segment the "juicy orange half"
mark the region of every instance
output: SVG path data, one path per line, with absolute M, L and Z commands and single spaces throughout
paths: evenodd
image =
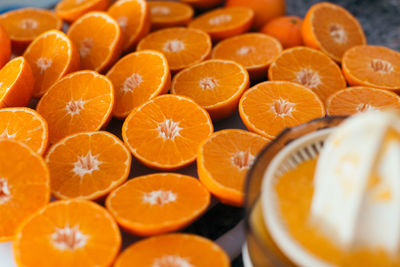
M 21 222 L 32 215 L 47 204 L 50 199 L 50 181 L 48 168 L 41 156 L 32 150 L 26 145 L 18 141 L 7 139 L 0 139 L 0 214 L 1 218 L 0 225 L 0 242 L 12 240 L 16 234 L 17 229 Z
M 199 144 L 209 136 L 213 131 L 213 126 L 210 118 L 207 112 L 192 100 L 185 97 L 173 95 L 161 95 L 147 102 L 138 108 L 129 115 L 123 124 L 122 133 L 124 141 L 134 156 L 143 163 L 152 168 L 166 170 L 179 168 L 187 165 L 195 161 Z
M 45 118 L 48 123 L 49 129 L 49 137 L 50 143 L 54 143 L 71 134 L 86 131 L 93 131 L 98 130 L 107 124 L 110 118 L 114 103 L 114 91 L 113 86 L 110 80 L 104 76 L 92 71 L 80 71 L 69 74 L 57 82 L 40 100 L 37 106 L 37 111 Z
M 91 11 L 105 11 L 110 4 L 111 0 L 62 0 L 56 5 L 55 10 L 57 16 L 70 23 L 78 19 L 78 18 Z
M 99 199 L 124 182 L 128 177 L 130 171 L 131 161 L 131 155 L 129 151 L 122 142 L 115 136 L 107 132 L 101 131 L 96 132 L 87 132 L 70 135 L 53 145 L 47 153 L 46 158 L 49 167 L 51 180 L 51 191 L 54 196 L 61 199 L 77 198 L 92 199 Z
M 301 85 L 295 83 L 282 81 L 275 81 L 271 82 L 264 82 L 256 85 L 244 93 L 239 104 L 239 110 L 240 116 L 243 122 L 249 130 L 258 133 L 270 139 L 274 138 L 283 130 L 288 127 L 293 127 L 317 118 L 325 117 L 325 109 L 323 104 L 316 94 L 309 89 Z
M 148 4 L 150 10 L 151 18 L 151 26 L 153 30 L 158 29 L 171 27 L 175 27 L 186 26 L 192 18 L 194 14 L 194 10 L 190 5 L 183 3 L 168 1 L 149 1 Z
M 110 194 L 106 201 L 106 207 L 116 219 L 121 226 L 128 231 L 136 235 L 143 236 L 155 235 L 178 230 L 183 228 L 188 225 L 204 213 L 210 202 L 210 195 L 207 190 L 196 178 L 184 175 L 171 173 L 159 173 L 133 178 L 118 188 Z
M 121 247 L 121 235 L 117 225 L 109 213 L 102 206 L 86 200 L 65 200 L 51 203 L 21 224 L 14 243 L 14 255 L 18 266 L 65 267 L 106 267 L 111 266 Z

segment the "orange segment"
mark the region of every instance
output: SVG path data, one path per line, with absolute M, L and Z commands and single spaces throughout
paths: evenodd
M 0 242 L 12 240 L 16 234 L 17 229 L 22 220 L 26 219 L 49 202 L 50 198 L 49 172 L 46 164 L 39 154 L 36 153 L 24 144 L 14 140 L 6 139 L 0 139 L 0 215 L 1 219 L 0 228 Z
M 38 154 L 43 154 L 46 150 L 48 143 L 48 128 L 47 123 L 42 116 L 35 111 L 31 109 L 27 108 L 2 108 L 0 111 L 0 138 L 7 138 L 16 140 L 21 142 L 25 144 Z
M 31 68 L 28 62 L 22 57 L 17 57 L 7 63 L 0 71 L 0 108 L 7 107 L 26 106 L 29 102 L 32 96 L 33 91 L 34 87 L 34 79 Z
M 110 3 L 110 0 L 62 0 L 56 5 L 55 10 L 56 14 L 61 18 L 70 23 L 76 20 L 83 15 L 91 11 L 102 11 L 106 10 Z
M 115 264 L 114 267 L 129 267 L 133 266 L 150 267 L 158 266 L 205 267 L 215 266 L 222 267 L 226 267 L 230 266 L 229 258 L 223 250 L 215 243 L 205 238 L 191 234 L 169 234 L 149 238 L 138 242 L 129 247 L 120 255 Z
M 357 85 L 370 86 L 383 89 L 394 90 L 400 89 L 400 53 L 385 47 L 379 46 L 369 46 L 358 46 L 348 50 L 343 57 L 342 68 L 345 76 L 350 85 Z
M 91 12 L 81 17 L 72 24 L 68 31 L 68 37 L 71 39 L 78 49 L 80 56 L 82 69 L 87 69 L 94 70 L 98 72 L 103 72 L 113 64 L 120 56 L 122 49 L 122 42 L 123 40 L 119 24 L 109 15 L 103 12 Z
M 253 21 L 254 13 L 252 9 L 243 7 L 228 7 L 224 8 L 221 8 L 210 11 L 199 16 L 189 23 L 189 27 L 199 29 L 204 31 L 210 34 L 211 38 L 216 41 L 237 35 L 248 31 L 251 27 Z
M 149 49 L 155 50 L 163 53 L 167 58 L 171 72 L 176 72 L 193 64 L 201 62 L 210 55 L 212 43 L 209 35 L 202 31 L 194 29 L 180 28 L 168 28 L 151 33 L 140 41 L 137 47 L 137 51 Z
M 52 30 L 42 34 L 33 41 L 27 48 L 24 53 L 24 56 L 32 68 L 35 79 L 34 97 L 41 97 L 54 83 L 66 74 L 78 70 L 80 66 L 80 61 L 78 52 L 75 46 L 65 34 L 56 30 Z
M 123 50 L 129 50 L 133 49 L 137 42 L 149 33 L 151 25 L 149 11 L 145 0 L 119 0 L 114 3 L 108 10 L 108 14 L 112 16 L 118 23 L 121 29 L 123 37 Z
M 49 139 L 51 143 L 55 143 L 62 138 L 77 132 L 98 130 L 104 126 L 109 121 L 114 103 L 114 95 L 112 83 L 104 76 L 92 71 L 79 71 L 68 75 L 60 80 L 42 97 L 37 106 L 37 111 L 47 120 L 49 127 Z
M 191 5 L 197 9 L 201 9 L 202 10 L 211 8 L 221 4 L 225 0 L 180 0 L 180 1 Z
M 196 155 L 199 144 L 209 136 L 213 131 L 213 127 L 209 114 L 192 100 L 185 97 L 173 95 L 164 95 L 155 98 L 147 102 L 134 111 L 128 116 L 123 125 L 122 132 L 123 139 L 134 156 L 143 163 L 152 168 L 167 170 L 180 168 L 191 163 L 196 160 Z
M 271 82 L 263 82 L 251 88 L 245 92 L 240 101 L 239 106 L 239 110 L 240 116 L 243 122 L 249 130 L 260 134 L 271 139 L 277 136 L 283 130 L 288 127 L 293 127 L 317 118 L 324 117 L 325 113 L 324 105 L 313 91 L 301 85 L 295 83 L 283 81 L 275 81 Z
M 118 138 L 107 132 L 100 131 L 98 132 L 87 132 L 70 135 L 60 141 L 52 146 L 46 156 L 46 160 L 49 166 L 51 181 L 51 190 L 53 195 L 60 199 L 76 198 L 93 199 L 98 199 L 107 194 L 126 180 L 130 172 L 131 160 L 130 152 Z
M 233 61 L 213 59 L 214 60 L 208 60 L 185 69 L 180 72 L 174 77 L 170 91 L 174 94 L 186 96 L 192 98 L 197 103 L 207 110 L 213 120 L 218 120 L 230 116 L 236 110 L 240 98 L 243 93 L 249 86 L 249 77 L 245 68 Z
M 13 44 L 13 49 L 15 45 L 17 49 L 25 47 L 38 36 L 43 33 L 47 31 L 52 29 L 61 30 L 62 26 L 62 20 L 57 17 L 54 12 L 45 9 L 27 8 L 10 11 L 0 15 L 0 23 L 4 28 L 7 32 Z
M 338 65 L 331 59 L 323 53 L 315 49 L 304 47 L 295 47 L 284 51 L 277 57 L 271 65 L 268 72 L 269 80 L 275 81 L 288 81 L 297 83 L 305 86 L 314 91 L 324 103 L 330 95 L 341 89 L 346 88 L 346 82 Z
M 119 224 L 128 231 L 136 235 L 143 236 L 155 235 L 178 230 L 185 227 L 202 215 L 209 205 L 210 199 L 210 194 L 202 184 L 196 179 L 192 177 L 184 175 L 171 173 L 158 173 L 134 178 L 118 188 L 109 195 L 106 201 L 106 206 Z
M 2 26 L 0 24 L 0 69 L 9 61 L 11 54 L 11 41 L 8 35 L 8 34 Z
M 85 200 L 66 200 L 53 202 L 38 212 L 22 224 L 17 235 L 13 248 L 16 261 L 18 266 L 65 267 L 106 267 L 111 266 L 121 246 L 121 236 L 117 225 L 108 212 L 102 207 L 92 202 Z
M 400 110 L 400 98 L 396 93 L 385 90 L 368 87 L 351 87 L 346 89 L 341 90 L 334 94 L 328 99 L 327 103 L 326 108 L 328 115 L 335 116 L 346 116 L 355 114 L 361 112 L 372 110 L 381 110 L 385 109 L 392 110 Z
M 193 8 L 187 4 L 183 3 L 167 1 L 152 1 L 147 3 L 150 9 L 151 19 L 151 25 L 152 29 L 158 29 L 172 27 L 186 26 L 193 16 L 194 12 Z
M 117 62 L 106 75 L 110 79 L 114 86 L 115 90 L 116 102 L 113 111 L 114 116 L 121 118 L 128 116 L 131 111 L 143 104 L 147 101 L 161 94 L 167 93 L 170 87 L 171 79 L 167 60 L 162 53 L 155 51 L 145 50 L 129 54 Z
M 267 77 L 266 76 L 268 67 L 276 56 L 280 54 L 282 50 L 282 45 L 275 38 L 259 33 L 249 33 L 240 35 L 226 39 L 218 43 L 214 48 L 212 52 L 212 58 L 216 58 L 236 61 L 238 63 L 244 66 L 247 70 L 252 80 L 261 80 Z
M 244 199 L 244 182 L 248 171 L 251 167 L 255 158 L 259 152 L 269 141 L 269 140 L 259 135 L 242 130 L 234 129 L 229 129 L 220 131 L 213 134 L 203 142 L 199 149 L 197 161 L 198 173 L 200 181 L 206 186 L 208 190 L 222 202 L 228 204 L 242 207 Z
M 314 5 L 309 9 L 303 22 L 302 31 L 303 40 L 306 45 L 321 50 L 336 61 L 340 62 L 345 51 L 354 46 L 366 44 L 366 39 L 362 27 L 354 16 L 341 6 L 326 2 L 322 2 Z

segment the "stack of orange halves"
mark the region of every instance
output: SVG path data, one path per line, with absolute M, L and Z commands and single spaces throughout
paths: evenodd
M 131 0 L 61 0 L 54 11 L 29 8 L 6 12 L 0 18 L 0 241 L 13 241 L 15 258 L 18 266 L 33 267 L 149 266 L 230 266 L 229 258 L 220 247 L 208 239 L 195 235 L 171 232 L 183 229 L 202 215 L 209 208 L 211 194 L 223 203 L 241 207 L 244 201 L 243 188 L 246 174 L 260 150 L 283 130 L 326 115 L 347 115 L 372 109 L 400 109 L 400 98 L 395 92 L 400 89 L 400 53 L 385 47 L 367 45 L 363 31 L 357 20 L 345 8 L 329 3 L 319 3 L 310 8 L 304 19 L 285 15 L 285 0 L 218 0 L 185 0 L 180 2 Z M 131 155 L 151 169 L 163 171 L 177 170 L 196 161 L 199 179 L 173 172 L 158 172 L 128 180 L 131 170 Z M 231 116 L 237 111 L 248 130 L 226 129 L 213 133 L 215 122 Z M 149 237 L 133 244 L 120 254 L 121 240 L 120 229 L 137 236 Z M 120 132 L 124 141 L 104 129 L 112 117 L 125 121 Z M 50 194 L 58 200 L 49 204 Z

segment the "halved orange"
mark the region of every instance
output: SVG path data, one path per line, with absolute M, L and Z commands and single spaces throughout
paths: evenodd
M 133 49 L 138 42 L 140 40 L 149 33 L 151 25 L 150 16 L 147 4 L 145 0 L 118 0 L 107 10 L 108 14 L 112 16 L 118 23 L 121 29 L 123 37 L 123 50 L 129 50 Z
M 173 95 L 161 95 L 147 102 L 132 112 L 125 121 L 122 128 L 122 135 L 125 142 L 133 155 L 144 164 L 152 168 L 164 170 L 176 169 L 187 165 L 195 161 L 198 147 L 202 141 L 206 139 L 213 131 L 213 126 L 210 118 L 207 112 L 192 100 L 185 97 Z
M 122 142 L 115 136 L 107 132 L 101 131 L 95 132 L 87 132 L 72 134 L 61 140 L 52 146 L 46 155 L 46 160 L 49 166 L 51 181 L 51 190 L 53 195 L 60 199 L 78 198 L 91 200 L 100 198 L 106 195 L 125 181 L 128 177 L 130 171 L 131 161 L 131 155 L 129 151 Z
M 239 110 L 240 116 L 243 122 L 249 130 L 257 133 L 271 139 L 277 136 L 283 130 L 288 127 L 293 127 L 317 118 L 324 117 L 325 113 L 324 105 L 316 94 L 311 90 L 301 85 L 292 82 L 282 81 L 273 81 L 260 83 L 254 86 L 244 93 L 239 104 Z
M 314 91 L 325 104 L 328 97 L 337 91 L 346 87 L 346 82 L 340 69 L 340 68 L 333 60 L 323 53 L 314 49 L 306 47 L 294 47 L 283 51 L 279 56 L 278 55 L 270 66 L 268 73 L 269 80 L 275 81 L 288 81 L 297 83 L 305 86 Z
M 93 71 L 80 71 L 69 74 L 54 84 L 40 100 L 37 106 L 37 111 L 45 118 L 48 123 L 49 129 L 49 137 L 50 143 L 54 143 L 63 138 L 74 133 L 85 131 L 93 131 L 98 130 L 107 124 L 110 118 L 114 103 L 114 92 L 112 83 L 108 78 Z
M 0 217 L 2 218 L 0 222 L 0 242 L 12 240 L 15 237 L 17 229 L 21 221 L 29 217 L 48 203 L 50 199 L 50 188 L 49 171 L 47 165 L 40 155 L 33 151 L 26 145 L 15 140 L 7 139 L 0 139 Z
M 57 16 L 70 23 L 76 20 L 83 15 L 91 11 L 105 11 L 110 4 L 111 0 L 62 0 L 56 5 L 55 10 Z
M 359 46 L 351 48 L 344 54 L 342 64 L 342 69 L 345 76 L 350 85 L 354 85 L 369 86 L 383 89 L 394 90 L 400 90 L 400 53 L 394 50 L 381 46 L 376 46 L 366 45 L 364 46 Z
M 169 234 L 148 238 L 135 243 L 126 249 L 118 258 L 114 266 L 115 267 L 130 267 L 134 266 L 149 267 L 173 266 L 174 267 L 190 267 L 194 266 L 199 267 L 212 267 L 210 266 L 226 267 L 230 266 L 230 262 L 226 253 L 215 243 L 203 237 L 191 234 Z
M 141 236 L 147 236 L 161 234 L 181 229 L 187 226 L 203 214 L 209 205 L 210 201 L 210 194 L 197 178 L 184 175 L 172 173 L 157 173 L 134 178 L 130 180 L 118 188 L 109 195 L 106 200 L 106 206 L 118 223 L 120 225 L 129 232 Z
M 121 235 L 117 225 L 111 216 L 104 208 L 97 204 L 86 200 L 65 200 L 53 202 L 22 223 L 15 240 L 13 247 L 15 259 L 18 266 L 65 267 L 106 267 L 111 266 L 118 253 L 121 246 Z
M 171 93 L 186 96 L 191 98 L 197 103 L 208 111 L 213 120 L 217 120 L 225 118 L 233 114 L 237 108 L 240 98 L 244 92 L 249 86 L 249 77 L 245 68 L 241 65 L 233 61 L 228 60 L 212 59 L 189 67 L 176 74 L 172 82 L 171 89 Z
M 327 114 L 333 116 L 347 116 L 355 114 L 361 112 L 372 110 L 395 110 L 400 111 L 400 96 L 393 92 L 387 90 L 368 87 L 351 87 L 339 91 L 332 95 L 328 100 L 326 106 Z
M 177 72 L 189 66 L 200 62 L 207 58 L 210 55 L 212 46 L 210 36 L 201 30 L 184 28 L 177 27 L 179 28 L 172 28 L 164 29 L 151 33 L 140 41 L 137 47 L 137 51 L 150 49 L 162 52 L 166 57 L 168 61 L 171 72 Z
M 151 1 L 147 3 L 150 10 L 151 20 L 151 27 L 153 30 L 158 29 L 171 27 L 175 27 L 186 26 L 192 18 L 194 14 L 193 8 L 189 5 L 184 3 L 167 1 Z
M 0 69 L 8 62 L 11 56 L 11 41 L 7 33 L 0 23 Z
M 0 15 L 0 25 L 4 27 L 10 38 L 12 42 L 13 46 L 16 50 L 20 50 L 24 48 L 39 35 L 47 31 L 52 29 L 61 30 L 62 26 L 62 20 L 57 17 L 55 13 L 49 10 L 44 9 L 30 8 L 23 8 L 3 13 L 5 14 Z
M 351 13 L 341 6 L 326 2 L 314 4 L 308 11 L 302 25 L 302 34 L 304 43 L 308 46 L 321 50 L 337 62 L 341 62 L 343 54 L 350 48 L 354 46 L 366 44 L 367 41 L 362 28 L 359 22 Z
M 147 101 L 161 94 L 167 93 L 170 87 L 171 81 L 171 77 L 167 60 L 163 54 L 156 51 L 144 50 L 138 52 L 132 53 L 119 60 L 110 70 L 106 75 L 110 79 L 114 86 L 115 90 L 115 103 L 113 111 L 113 115 L 116 117 L 121 118 L 128 116 L 131 111 L 143 104 Z
M 263 147 L 269 142 L 269 140 L 257 134 L 242 130 L 236 129 L 225 129 L 227 130 L 218 131 L 213 134 L 203 142 L 198 151 L 197 164 L 197 169 L 200 180 L 214 196 L 224 203 L 236 206 L 242 206 L 244 199 L 244 183 L 247 172 L 251 167 L 255 158 Z
M 179 0 L 182 2 L 189 4 L 197 9 L 198 9 L 202 10 L 211 8 L 219 5 L 225 1 L 223 0 Z
M 25 144 L 37 153 L 42 155 L 46 150 L 48 143 L 48 128 L 47 123 L 41 115 L 34 110 L 27 108 L 21 107 L 19 108 L 4 108 L 0 109 L 0 138 L 7 138 L 16 140 L 21 142 Z
M 34 88 L 34 79 L 31 67 L 25 58 L 21 57 L 17 57 L 7 63 L 0 71 L 0 108 L 5 107 L 11 107 L 26 106 L 29 102 L 32 96 Z
M 106 71 L 119 57 L 122 51 L 123 38 L 119 24 L 109 14 L 102 12 L 91 12 L 77 19 L 70 27 L 68 31 L 68 36 L 77 47 L 80 55 L 81 68 L 93 70 L 100 72 Z
M 230 37 L 249 31 L 253 22 L 254 14 L 253 10 L 249 8 L 243 7 L 226 7 L 213 10 L 203 14 L 194 19 L 189 23 L 189 27 L 199 29 L 204 31 L 208 33 L 214 41 L 216 41 Z
M 41 97 L 55 82 L 68 73 L 79 70 L 80 66 L 80 60 L 78 52 L 75 46 L 67 36 L 63 32 L 56 30 L 52 30 L 44 33 L 39 36 L 28 46 L 23 55 L 30 64 L 35 78 L 34 97 Z
M 282 46 L 277 39 L 274 38 L 261 33 L 248 33 L 226 39 L 218 43 L 214 48 L 212 52 L 212 58 L 231 60 L 235 61 L 245 67 L 249 73 L 251 80 L 256 81 L 265 79 L 267 75 L 267 69 L 274 59 L 274 58 L 280 54 L 282 50 Z

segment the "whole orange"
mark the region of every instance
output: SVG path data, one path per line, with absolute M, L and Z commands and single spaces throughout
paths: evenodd
M 286 6 L 285 4 L 285 0 L 226 0 L 226 6 L 242 6 L 250 8 L 254 10 L 255 14 L 255 19 L 253 24 L 253 28 L 257 30 L 259 29 L 269 21 L 274 18 L 280 16 L 284 15 Z
M 288 48 L 296 46 L 300 46 L 303 45 L 303 41 L 301 32 L 302 24 L 303 20 L 296 16 L 282 16 L 269 21 L 260 31 L 274 37 L 279 40 L 284 48 Z
M 7 33 L 4 28 L 0 25 L 0 68 L 1 68 L 9 61 L 11 54 L 11 41 Z

